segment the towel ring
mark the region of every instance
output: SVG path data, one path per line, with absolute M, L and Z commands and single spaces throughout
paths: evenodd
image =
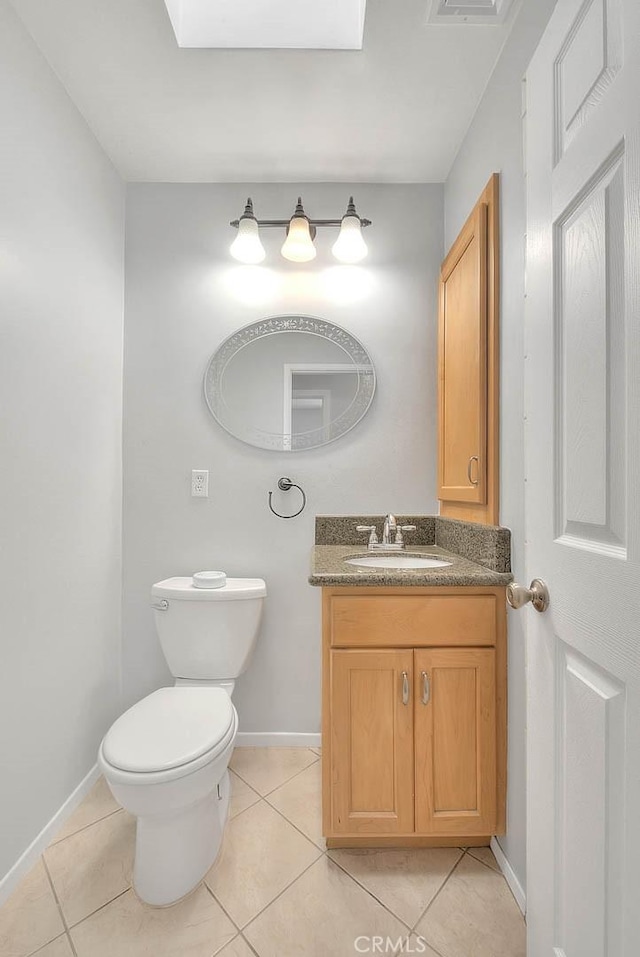
M 278 481 L 278 488 L 282 491 L 288 491 L 292 488 L 296 488 L 300 491 L 302 498 L 302 503 L 299 510 L 290 515 L 285 515 L 281 514 L 274 509 L 272 505 L 272 498 L 273 492 L 269 490 L 268 497 L 268 501 L 269 507 L 273 514 L 282 519 L 291 519 L 296 517 L 302 513 L 306 505 L 306 495 L 302 488 L 297 484 L 292 482 L 290 478 L 286 477 L 281 477 Z

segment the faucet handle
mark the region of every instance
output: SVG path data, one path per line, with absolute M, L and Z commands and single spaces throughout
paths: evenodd
M 356 526 L 356 531 L 361 532 L 370 532 L 368 543 L 370 546 L 378 543 L 378 537 L 375 525 L 368 526 L 362 525 Z
M 398 525 L 396 530 L 395 545 L 404 545 L 403 532 L 411 532 L 416 530 L 417 526 L 410 524 L 404 525 Z

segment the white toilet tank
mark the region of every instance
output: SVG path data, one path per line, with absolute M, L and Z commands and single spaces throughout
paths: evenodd
M 266 592 L 266 583 L 261 579 L 227 578 L 225 586 L 217 588 L 195 588 L 191 577 L 175 577 L 153 584 L 151 591 L 155 620 L 161 646 L 171 673 L 177 679 L 187 679 L 216 681 L 233 680 L 245 670 L 254 648 L 260 624 Z

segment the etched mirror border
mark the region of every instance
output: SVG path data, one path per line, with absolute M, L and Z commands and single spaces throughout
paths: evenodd
M 364 346 L 353 336 L 342 328 L 326 320 L 308 316 L 282 315 L 263 319 L 241 328 L 222 343 L 210 359 L 204 376 L 204 392 L 207 405 L 213 417 L 226 432 L 249 445 L 271 451 L 301 451 L 320 447 L 340 438 L 357 425 L 369 409 L 375 392 L 376 378 L 372 360 Z M 255 340 L 283 332 L 304 332 L 339 344 L 351 359 L 358 370 L 358 389 L 353 401 L 346 410 L 326 427 L 293 436 L 287 436 L 282 433 L 272 433 L 246 425 L 232 427 L 225 419 L 224 413 L 227 408 L 221 388 L 222 378 L 227 365 L 239 351 Z M 363 370 L 362 366 L 369 366 L 371 371 Z

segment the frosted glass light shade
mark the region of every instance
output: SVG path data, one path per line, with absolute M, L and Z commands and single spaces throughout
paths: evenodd
M 231 255 L 240 262 L 253 265 L 261 263 L 265 258 L 266 253 L 260 238 L 258 224 L 255 218 L 249 217 L 244 217 L 239 220 L 238 233 L 230 248 Z
M 362 234 L 361 222 L 358 216 L 347 215 L 342 218 L 340 231 L 337 239 L 332 248 L 333 255 L 341 262 L 348 264 L 359 263 L 368 254 L 368 248 Z
M 294 216 L 290 221 L 288 234 L 281 249 L 282 256 L 292 262 L 308 262 L 316 258 L 316 250 L 311 236 L 309 222 L 305 216 Z

